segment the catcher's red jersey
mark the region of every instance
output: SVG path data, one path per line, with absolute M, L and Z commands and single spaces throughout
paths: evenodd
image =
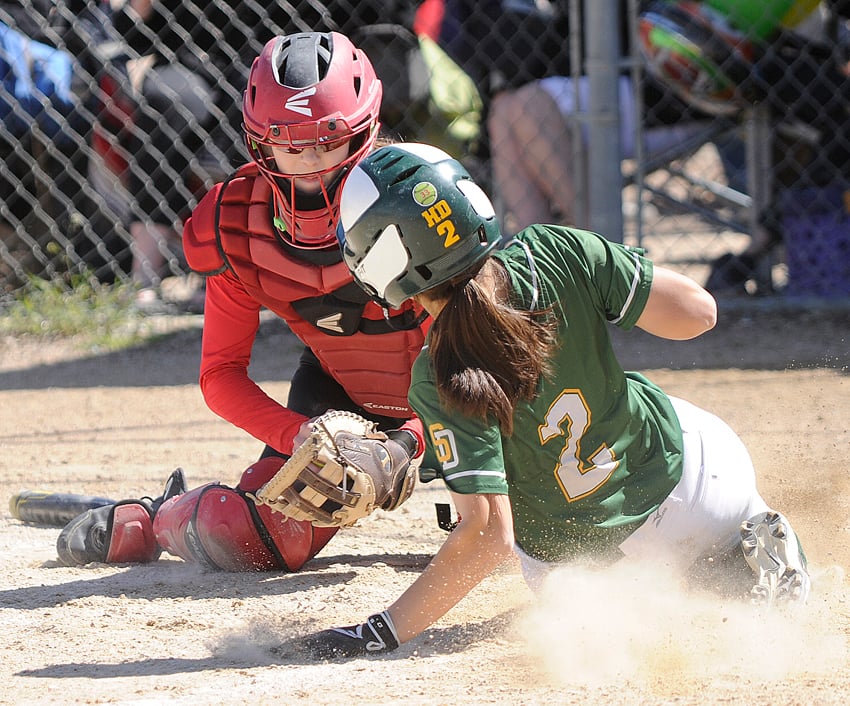
M 207 403 L 216 413 L 282 452 L 291 453 L 291 440 L 304 418 L 270 400 L 248 377 L 247 369 L 262 306 L 280 316 L 316 356 L 328 374 L 340 383 L 354 402 L 374 414 L 405 419 L 413 416 L 407 401 L 411 365 L 423 343 L 427 324 L 420 309 L 409 305 L 391 312 L 390 321 L 354 282 L 337 248 L 323 251 L 291 250 L 278 235 L 273 223 L 271 188 L 252 165 L 246 165 L 207 194 L 185 225 L 183 242 L 186 258 L 192 270 L 208 276 L 201 367 L 201 384 Z

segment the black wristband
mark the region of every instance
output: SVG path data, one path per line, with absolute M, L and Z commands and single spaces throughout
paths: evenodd
M 391 618 L 387 610 L 371 616 L 367 619 L 366 623 L 378 639 L 383 642 L 383 646 L 373 651 L 390 651 L 396 649 L 399 645 L 397 634 Z M 372 651 L 369 647 L 366 649 Z
M 419 450 L 418 440 L 414 434 L 408 430 L 404 429 L 395 429 L 387 432 L 388 438 L 401 445 L 405 450 L 411 459 L 415 457 Z

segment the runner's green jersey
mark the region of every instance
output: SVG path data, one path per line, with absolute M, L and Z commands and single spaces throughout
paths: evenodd
M 409 401 L 423 423 L 427 442 L 422 467 L 437 470 L 452 491 L 463 494 L 482 493 L 509 494 L 512 507 L 516 540 L 525 553 L 546 561 L 561 561 L 584 555 L 616 555 L 616 546 L 658 507 L 682 476 L 682 431 L 669 399 L 658 387 L 638 373 L 624 371 L 612 350 L 608 323 L 631 329 L 645 307 L 654 269 L 642 251 L 611 242 L 593 233 L 557 226 L 536 225 L 523 230 L 504 249 L 493 253 L 509 272 L 515 301 L 530 309 L 536 297 L 536 309 L 551 308 L 557 319 L 560 345 L 555 353 L 552 377 L 541 381 L 535 400 L 518 404 L 512 437 L 502 435 L 493 417 L 487 422 L 446 409 L 438 399 L 427 341 L 414 364 Z

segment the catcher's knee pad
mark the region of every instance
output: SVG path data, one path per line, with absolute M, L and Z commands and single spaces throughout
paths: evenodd
M 335 534 L 338 528 L 314 527 L 309 521 L 293 520 L 267 506 L 258 506 L 249 499 L 252 514 L 256 517 L 262 534 L 271 544 L 282 562 L 280 567 L 291 571 L 297 571 L 323 548 Z M 273 456 L 260 459 L 245 470 L 238 485 L 240 492 L 251 493 L 256 491 L 275 475 L 287 459 Z
M 149 562 L 157 559 L 160 553 L 160 548 L 156 542 L 150 510 L 141 503 L 131 501 L 116 504 L 113 512 L 110 542 L 106 560 L 109 563 L 132 562 Z
M 188 561 L 198 562 L 209 567 L 230 571 L 265 570 L 278 568 L 275 559 L 260 538 L 244 499 L 234 489 L 218 484 L 210 483 L 167 501 L 161 506 L 154 519 L 154 529 L 158 541 L 165 550 Z
M 278 456 L 269 456 L 260 459 L 247 468 L 243 473 L 238 484 L 238 489 L 245 492 L 254 493 L 273 477 L 286 461 L 286 458 Z
M 277 554 L 281 557 L 284 565 L 279 568 L 284 568 L 290 571 L 297 571 L 323 548 L 337 532 L 339 528 L 335 527 L 315 527 L 308 521 L 290 519 L 279 512 L 271 510 L 268 506 L 254 508 L 261 520 L 264 531 L 273 545 Z
M 130 500 L 84 512 L 64 527 L 57 540 L 57 550 L 60 560 L 67 565 L 80 565 L 96 561 L 111 563 L 146 563 L 154 560 L 161 554 L 155 538 L 150 508 L 141 501 Z
M 161 546 L 169 552 L 189 561 L 195 561 L 211 567 L 229 571 L 298 570 L 305 561 L 315 555 L 330 538 L 321 533 L 315 538 L 312 526 L 301 527 L 299 522 L 288 528 L 280 528 L 277 518 L 261 518 L 252 500 L 236 490 L 219 484 L 208 484 L 171 499 L 161 506 L 154 519 L 154 531 Z

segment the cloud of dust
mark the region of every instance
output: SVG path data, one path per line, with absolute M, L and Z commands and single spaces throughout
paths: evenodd
M 278 647 L 282 641 L 279 635 L 273 630 L 269 630 L 269 626 L 258 624 L 247 624 L 237 629 L 231 629 L 207 641 L 207 646 L 211 654 L 218 660 L 225 660 L 229 665 L 247 664 L 255 666 L 272 663 L 276 660 L 271 649 Z
M 556 684 L 599 686 L 622 680 L 643 684 L 674 683 L 678 680 L 743 675 L 752 681 L 831 673 L 847 664 L 848 650 L 846 589 L 843 571 L 837 566 L 813 574 L 813 589 L 808 603 L 803 607 L 777 606 L 769 608 L 705 593 L 690 592 L 674 576 L 620 564 L 603 570 L 574 567 L 559 568 L 547 578 L 534 605 L 519 619 L 518 628 L 528 641 L 532 657 L 542 666 L 547 676 Z

